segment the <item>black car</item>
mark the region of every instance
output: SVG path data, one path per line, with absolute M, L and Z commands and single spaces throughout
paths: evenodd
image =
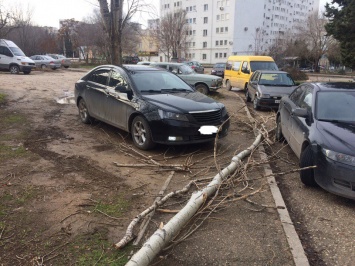
M 224 105 L 198 92 L 177 76 L 163 69 L 141 65 L 126 65 L 121 67 L 110 65 L 105 65 L 94 68 L 75 84 L 75 97 L 81 120 L 85 123 L 90 123 L 92 117 L 131 133 L 134 144 L 141 149 L 152 149 L 156 143 L 169 144 L 182 144 L 199 143 L 213 141 L 218 133 L 220 138 L 227 135 L 229 127 L 229 116 Z
M 300 175 L 301 180 L 305 185 L 312 186 L 317 184 L 328 191 L 351 199 L 355 199 L 355 83 L 304 83 L 299 86 L 288 96 L 282 98 L 276 118 L 277 124 L 276 135 L 276 139 L 281 140 L 285 138 L 291 148 L 300 159 L 300 164 L 301 168 L 316 165 L 315 169 L 301 170 Z
M 246 91 L 245 93 L 247 102 L 253 101 L 253 108 L 257 110 L 262 107 L 267 108 L 277 109 L 279 105 L 280 101 L 283 96 L 288 95 L 296 88 L 296 84 L 292 78 L 288 73 L 283 71 L 267 70 L 256 70 L 252 75 L 247 85 Z
M 214 64 L 214 65 L 211 71 L 211 75 L 214 75 L 219 76 L 223 78 L 224 78 L 224 72 L 226 65 L 226 63 L 225 62 L 221 63 L 223 62 L 219 63 Z
M 123 63 L 126 64 L 136 64 L 141 60 L 136 56 L 124 56 L 122 59 Z

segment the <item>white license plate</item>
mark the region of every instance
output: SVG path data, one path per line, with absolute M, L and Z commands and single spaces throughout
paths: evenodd
M 280 100 L 275 100 L 275 103 L 280 103 Z

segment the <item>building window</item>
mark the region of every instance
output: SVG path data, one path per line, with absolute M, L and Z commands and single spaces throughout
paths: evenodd
M 219 33 L 219 28 L 216 28 L 216 33 Z
M 229 20 L 229 13 L 226 13 L 225 16 L 225 20 Z
M 208 11 L 208 4 L 204 4 L 204 11 Z
M 223 40 L 220 40 L 220 43 L 218 44 L 223 45 Z
M 193 41 L 192 46 L 195 47 L 195 42 L 194 43 Z
M 218 46 L 219 45 L 219 41 L 217 39 L 215 45 Z
M 224 14 L 221 14 L 221 20 L 224 20 L 225 17 Z
M 218 58 L 218 53 L 215 53 L 215 58 Z
M 207 30 L 203 30 L 203 36 L 207 36 Z
M 195 58 L 195 53 L 192 53 L 192 58 Z
M 225 27 L 224 30 L 227 34 L 228 31 L 228 27 Z
M 188 12 L 189 11 L 189 7 L 186 7 L 186 11 Z
M 207 42 L 203 42 L 203 48 L 206 48 L 207 46 Z
M 229 0 L 226 0 L 226 4 L 224 5 L 229 6 Z
M 227 40 L 224 40 L 224 45 L 227 45 Z
M 218 16 L 216 18 L 218 22 L 220 19 L 220 15 L 216 15 Z
M 208 17 L 204 17 L 204 24 L 207 24 L 208 22 Z
M 193 18 L 193 23 L 196 24 L 196 18 Z
M 193 35 L 196 35 L 196 30 L 193 30 Z
M 207 54 L 202 54 L 202 59 L 205 60 L 207 59 Z
M 219 53 L 219 57 L 222 58 L 222 53 Z
M 227 53 L 224 53 L 224 58 L 227 58 Z
M 224 28 L 222 26 L 220 29 L 221 34 L 222 33 L 224 32 Z

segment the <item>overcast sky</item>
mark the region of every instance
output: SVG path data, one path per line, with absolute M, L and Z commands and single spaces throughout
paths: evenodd
M 94 9 L 99 7 L 97 0 L 0 0 L 0 2 L 5 9 L 11 9 L 16 8 L 20 6 L 23 11 L 30 10 L 32 14 L 32 20 L 34 24 L 41 26 L 50 26 L 59 28 L 59 19 L 69 19 L 73 18 L 79 21 L 81 21 L 92 14 Z M 152 18 L 146 14 L 137 14 L 134 20 L 143 24 L 146 23 L 142 21 Z M 145 3 L 150 3 L 155 6 L 156 10 L 158 9 L 159 0 L 145 0 Z
M 0 1 L 5 9 L 18 7 L 20 5 L 23 11 L 30 10 L 32 11 L 32 20 L 36 25 L 43 26 L 50 26 L 59 28 L 59 19 L 69 19 L 73 18 L 79 21 L 93 13 L 93 9 L 98 8 L 98 0 L 0 0 Z M 136 16 L 134 20 L 143 24 L 146 25 L 145 20 L 153 18 L 143 14 L 141 14 Z M 152 3 L 158 11 L 159 0 L 145 0 L 146 3 Z M 326 2 L 330 2 L 330 0 L 320 0 L 321 11 L 325 9 L 323 7 Z

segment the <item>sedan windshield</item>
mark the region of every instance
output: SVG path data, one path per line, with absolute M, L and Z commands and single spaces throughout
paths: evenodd
M 317 93 L 316 104 L 316 112 L 315 114 L 318 120 L 329 121 L 351 122 L 355 122 L 355 113 L 354 109 L 355 103 L 355 91 L 323 91 Z
M 145 93 L 165 93 L 170 92 L 168 93 L 179 92 L 193 92 L 194 90 L 187 84 L 178 77 L 173 74 L 166 72 L 155 71 L 153 72 L 140 72 L 132 75 L 133 82 L 135 83 L 136 87 L 140 92 Z
M 292 78 L 286 73 L 263 73 L 260 78 L 259 83 L 259 85 L 272 86 L 294 86 L 295 84 Z

